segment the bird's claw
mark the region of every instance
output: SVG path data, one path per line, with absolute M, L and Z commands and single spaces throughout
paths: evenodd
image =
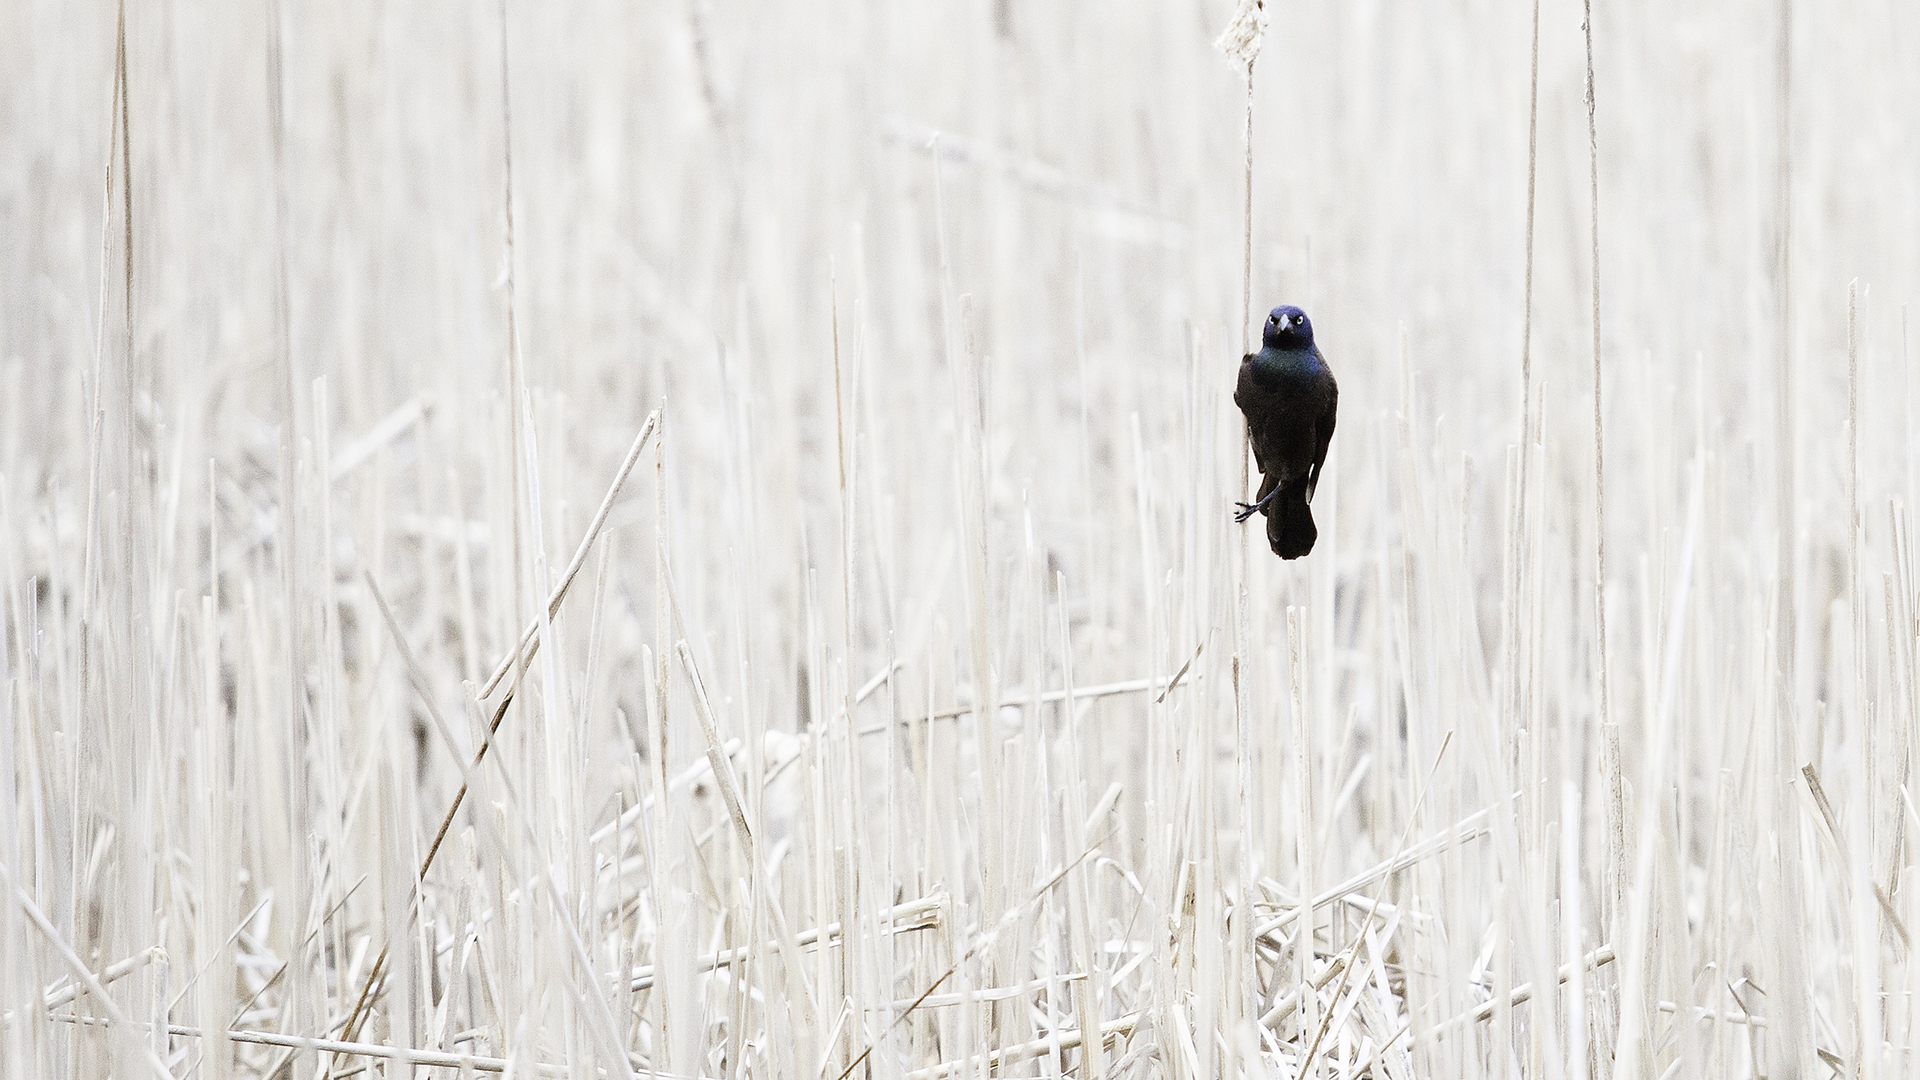
M 1235 502 L 1240 509 L 1234 514 L 1234 522 L 1239 523 L 1244 523 L 1261 509 L 1258 503 Z

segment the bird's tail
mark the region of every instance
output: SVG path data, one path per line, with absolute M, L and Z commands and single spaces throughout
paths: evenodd
M 1282 559 L 1291 560 L 1307 555 L 1312 549 L 1317 538 L 1317 531 L 1307 499 L 1307 481 L 1305 475 L 1282 489 L 1266 509 L 1268 538 L 1273 552 Z

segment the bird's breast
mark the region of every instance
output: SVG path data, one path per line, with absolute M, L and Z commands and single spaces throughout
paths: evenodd
M 1241 382 L 1243 387 L 1275 400 L 1273 404 L 1285 404 L 1297 399 L 1303 405 L 1318 394 L 1328 375 L 1325 365 L 1311 352 L 1264 350 L 1259 354 L 1254 354 L 1246 364 Z

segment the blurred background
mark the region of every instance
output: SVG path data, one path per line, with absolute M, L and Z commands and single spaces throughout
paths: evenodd
M 1270 3 L 1253 76 L 1215 49 L 1229 3 L 1014 3 L 109 5 L 13 0 L 0 39 L 0 512 L 6 630 L 0 713 L 0 1068 L 12 1075 L 441 1075 L 461 1053 L 488 1069 L 772 1075 L 1883 1076 L 1912 1070 L 1912 725 L 1920 706 L 1908 306 L 1920 285 L 1920 9 L 1904 3 L 1594 5 L 1592 140 L 1581 5 Z M 1228 516 L 1250 487 L 1232 381 L 1250 333 L 1274 304 L 1304 306 L 1342 391 L 1313 555 L 1284 565 Z M 494 686 L 530 627 L 539 650 Z

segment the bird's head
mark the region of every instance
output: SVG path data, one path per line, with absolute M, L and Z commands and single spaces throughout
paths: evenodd
M 1272 309 L 1263 329 L 1263 343 L 1266 347 L 1279 348 L 1305 348 L 1313 345 L 1313 331 L 1307 316 L 1299 307 L 1288 305 Z

